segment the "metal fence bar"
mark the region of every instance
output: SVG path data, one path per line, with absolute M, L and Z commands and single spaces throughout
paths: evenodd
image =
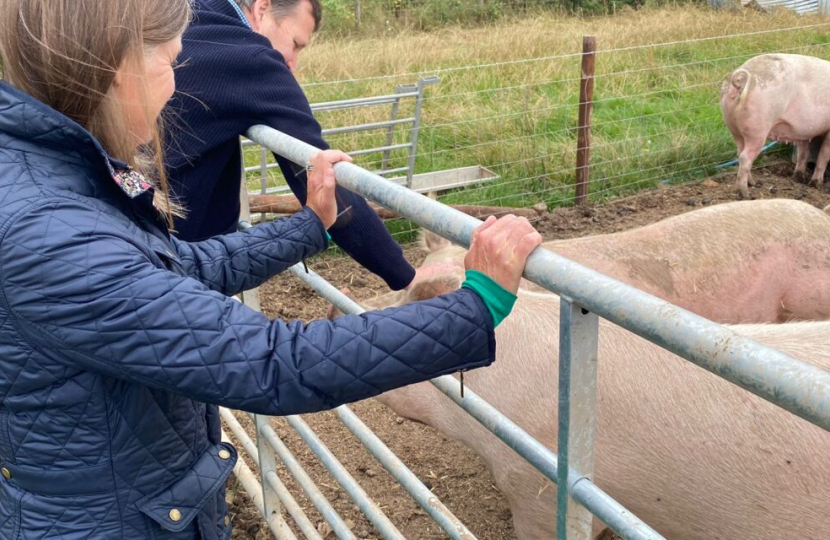
M 414 123 L 416 119 L 413 117 L 400 119 L 393 119 L 384 121 L 346 126 L 338 128 L 331 128 L 322 130 L 322 136 L 373 130 L 388 127 L 393 128 L 398 125 Z
M 400 98 L 392 104 L 390 116 L 390 120 L 395 121 L 399 112 L 400 104 Z M 383 151 L 381 166 L 381 174 L 387 169 L 390 156 L 390 151 Z M 387 146 L 392 145 L 394 140 L 394 126 L 390 126 L 387 130 L 385 144 Z M 398 85 L 395 90 L 395 94 L 399 94 L 408 91 L 412 88 L 412 85 Z
M 358 98 L 310 104 L 310 107 L 313 112 L 324 111 L 334 109 L 339 109 L 378 105 L 385 104 L 390 104 L 399 99 L 409 97 L 417 97 L 417 91 L 413 91 L 405 93 Z
M 263 477 L 264 481 L 268 483 L 277 494 L 281 502 L 306 538 L 312 540 L 323 540 L 310 520 L 276 473 Z M 256 445 L 234 415 L 229 409 L 220 408 L 220 415 L 230 429 L 237 441 L 254 462 L 259 462 L 259 453 Z M 255 498 L 254 502 L 260 512 L 264 516 L 264 511 L 261 501 L 261 487 L 254 477 L 260 496 Z M 240 458 L 237 465 L 242 464 L 250 474 L 250 470 Z M 241 476 L 245 474 L 242 470 L 239 474 L 235 469 L 235 473 L 242 482 Z
M 249 205 L 247 187 L 243 177 L 240 187 L 240 213 L 238 226 L 238 230 L 243 230 L 251 227 L 251 222 L 250 209 Z M 259 292 L 258 287 L 240 293 L 239 297 L 242 302 L 249 307 L 257 311 L 261 311 Z
M 414 174 L 415 162 L 417 151 L 419 131 L 424 98 L 424 90 L 426 86 L 434 84 L 440 81 L 439 77 L 433 76 L 419 79 L 417 83 L 417 95 L 414 115 L 415 121 L 412 128 L 410 137 L 411 145 L 408 163 L 409 170 L 406 177 L 406 183 L 407 187 L 411 186 L 412 178 Z
M 580 265 L 548 250 L 538 249 L 529 257 L 524 274 L 526 278 L 555 293 L 569 297 L 598 315 L 644 338 L 825 429 L 830 431 L 830 373 L 795 359 L 667 302 Z M 341 185 L 462 246 L 468 246 L 471 234 L 481 221 L 421 195 L 352 164 L 343 162 L 335 165 L 336 178 Z M 265 126 L 254 126 L 247 132 L 250 138 L 295 162 L 303 163 L 320 150 Z
M 566 297 L 562 297 L 560 303 L 560 328 L 558 409 L 558 486 L 566 486 L 571 470 L 587 478 L 593 477 L 596 412 L 598 337 L 598 317 Z M 593 516 L 584 506 L 575 504 L 568 489 L 558 489 L 557 494 L 557 539 L 562 540 L 591 540 Z
M 382 171 L 378 171 L 377 174 L 384 175 L 390 174 L 396 172 L 403 172 L 411 170 L 407 166 L 391 169 L 387 169 Z M 368 150 L 361 152 L 353 152 L 349 155 L 364 153 L 378 152 L 382 150 L 385 152 L 391 149 L 395 149 L 397 146 L 386 146 Z M 245 173 L 249 173 L 263 170 L 263 166 L 261 163 L 260 165 L 249 166 L 244 169 Z M 278 163 L 266 163 L 264 167 L 267 170 L 278 168 Z M 264 192 L 260 190 L 260 193 L 270 193 L 274 188 L 267 188 Z M 410 147 L 409 143 L 401 145 L 403 148 Z M 288 186 L 277 186 L 280 188 L 289 189 Z
M 558 481 L 558 458 L 553 452 L 533 438 L 525 431 L 468 388 L 461 398 L 459 381 L 450 376 L 443 376 L 429 381 L 437 388 L 553 482 Z M 628 540 L 665 540 L 660 535 L 611 498 L 588 479 L 571 470 L 568 476 L 567 486 L 573 497 L 587 508 L 604 523 Z M 345 313 L 356 314 L 364 313 L 364 309 L 320 276 L 310 270 L 306 272 L 301 265 L 295 265 L 289 270 Z
M 413 142 L 408 142 L 410 143 L 392 144 L 394 145 L 376 147 L 365 149 L 358 150 L 349 152 L 349 156 L 355 156 L 368 154 L 391 150 L 404 149 L 413 147 Z
M 468 388 L 464 389 L 464 398 L 461 397 L 461 387 L 459 381 L 450 376 L 443 376 L 429 381 L 437 388 L 532 465 L 551 481 L 556 482 L 558 478 L 558 458 L 554 453 Z M 567 489 L 578 502 L 587 508 L 600 520 L 626 540 L 665 540 L 662 536 L 618 503 L 587 478 L 571 470 L 568 476 Z
M 264 479 L 277 493 L 286 509 L 291 516 L 306 539 L 311 540 L 323 540 L 302 509 L 276 474 L 271 473 Z M 261 484 L 253 472 L 243 460 L 239 459 L 234 468 L 234 474 L 251 499 L 258 512 L 264 517 L 264 510 L 261 498 Z M 288 533 L 274 533 L 278 539 L 284 538 L 292 540 L 297 539 L 282 518 L 281 521 L 283 528 Z M 223 440 L 230 441 L 223 429 L 222 434 Z
M 409 171 L 409 167 L 407 166 L 405 167 L 401 167 L 383 170 L 378 172 L 379 175 L 385 176 L 396 173 Z
M 269 177 L 268 156 L 267 148 L 261 147 L 260 152 L 260 193 L 265 194 L 267 190 Z M 265 213 L 260 213 L 260 222 L 265 221 Z M 247 185 L 245 181 L 243 183 L 247 192 Z M 244 158 L 243 160 L 243 168 L 244 166 Z M 247 174 L 246 170 L 245 174 Z
M 276 474 L 276 462 L 274 454 L 268 451 L 266 444 L 260 433 L 260 427 L 268 422 L 270 418 L 260 415 L 255 415 L 254 420 L 256 426 L 257 436 L 258 459 L 257 462 L 261 476 L 264 478 L 272 473 Z M 276 492 L 267 482 L 262 482 L 263 508 L 264 515 L 267 521 L 271 520 L 273 516 L 278 516 L 278 519 L 282 519 L 282 507 L 278 496 Z
M 244 172 L 247 173 L 259 171 L 262 171 L 263 167 L 266 171 L 278 167 L 278 163 L 267 163 L 267 160 L 264 164 L 262 161 L 259 165 L 248 166 L 244 168 Z M 267 179 L 267 173 L 265 178 Z
M 259 513 L 265 517 L 262 501 L 262 490 L 261 485 L 254 474 L 244 461 L 239 459 L 234 467 L 233 472 L 239 483 L 248 495 Z M 271 520 L 266 519 L 266 523 L 274 536 L 279 540 L 297 540 L 295 535 L 284 520 L 281 515 L 274 515 Z M 223 429 L 221 435 L 224 441 L 230 442 L 230 441 Z
M 366 493 L 359 484 L 304 421 L 298 416 L 286 416 L 287 423 L 293 427 L 330 473 L 357 505 L 370 522 L 374 525 L 384 538 L 395 540 L 406 540 L 402 533 L 397 529 L 379 507 Z
M 320 103 L 310 105 L 313 112 L 340 110 L 358 107 L 371 107 L 392 104 L 391 116 L 389 120 L 326 129 L 322 129 L 322 136 L 327 136 L 381 129 L 386 128 L 386 142 L 384 146 L 366 149 L 359 149 L 349 153 L 354 156 L 382 153 L 380 174 L 406 173 L 406 184 L 411 185 L 417 153 L 417 143 L 424 98 L 424 87 L 439 82 L 440 78 L 434 76 L 421 78 L 416 84 L 397 85 L 395 94 L 351 99 Z M 260 175 L 260 194 L 275 192 L 267 187 L 268 171 L 279 166 L 275 163 L 267 163 L 267 152 L 265 148 L 261 148 L 260 165 L 244 167 L 244 149 L 256 143 L 243 136 L 241 143 L 243 154 L 243 170 L 245 175 L 258 171 Z M 392 150 L 408 150 L 407 166 L 387 170 Z M 404 144 L 393 145 L 395 126 L 410 124 L 410 142 Z M 414 116 L 401 119 L 397 118 L 402 98 L 415 97 Z M 265 214 L 259 217 L 261 221 L 265 219 Z
M 368 450 L 417 502 L 453 540 L 476 540 L 476 538 L 459 519 L 450 512 L 441 502 L 411 471 L 349 408 L 343 406 L 334 410 L 337 416 Z
M 279 457 L 313 504 L 321 514 L 324 520 L 331 526 L 334 533 L 340 540 L 356 540 L 355 536 L 337 512 L 332 506 L 290 451 L 280 439 L 270 425 L 264 425 L 259 428 L 260 434 Z

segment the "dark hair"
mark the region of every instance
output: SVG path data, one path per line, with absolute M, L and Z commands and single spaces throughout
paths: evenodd
M 314 32 L 318 30 L 321 23 L 322 15 L 322 5 L 320 0 L 271 0 L 272 8 L 278 18 L 292 14 L 297 9 L 299 5 L 306 1 L 310 3 L 314 20 Z M 256 0 L 234 0 L 241 8 L 249 8 L 254 4 Z

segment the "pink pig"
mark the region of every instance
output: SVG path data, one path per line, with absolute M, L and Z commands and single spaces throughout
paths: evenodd
M 722 87 L 721 104 L 724 120 L 738 147 L 739 165 L 737 188 L 742 198 L 749 198 L 748 185 L 755 185 L 751 173 L 752 164 L 760 153 L 767 139 L 797 144 L 797 161 L 795 172 L 797 177 L 805 175 L 811 138 L 826 135 L 830 129 L 830 62 L 809 56 L 786 54 L 764 54 L 751 59 L 727 76 Z M 820 189 L 830 154 L 830 138 L 826 138 L 820 149 L 811 181 Z

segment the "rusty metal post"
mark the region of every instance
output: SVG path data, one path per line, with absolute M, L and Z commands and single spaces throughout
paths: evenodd
M 580 205 L 587 202 L 589 178 L 591 135 L 590 131 L 594 84 L 594 75 L 596 40 L 594 36 L 584 36 L 581 70 L 578 135 L 576 170 L 575 205 Z

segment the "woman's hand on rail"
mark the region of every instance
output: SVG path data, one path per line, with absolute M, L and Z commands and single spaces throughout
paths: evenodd
M 465 270 L 474 270 L 484 273 L 504 288 L 514 294 L 517 293 L 522 273 L 527 259 L 531 252 L 542 243 L 542 238 L 526 218 L 519 218 L 513 215 L 508 215 L 498 219 L 491 216 L 473 232 L 470 250 L 465 258 Z
M 318 217 L 326 229 L 332 226 L 336 220 L 337 214 L 337 205 L 335 197 L 336 182 L 333 167 L 335 163 L 342 161 L 352 162 L 352 158 L 343 152 L 336 150 L 325 150 L 317 153 L 310 159 L 307 165 L 307 197 L 306 204 Z

